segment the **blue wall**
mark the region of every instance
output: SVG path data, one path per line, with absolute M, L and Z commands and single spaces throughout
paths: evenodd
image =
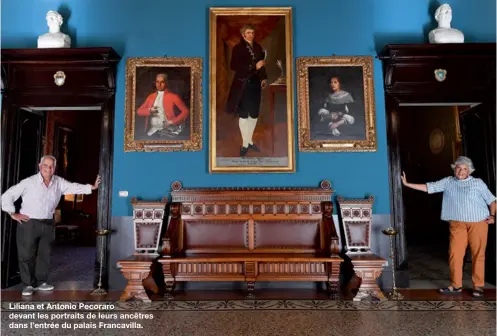
M 69 33 L 75 47 L 100 46 L 113 46 L 123 58 L 119 66 L 116 105 L 113 193 L 113 216 L 130 216 L 129 199 L 117 198 L 118 190 L 128 190 L 130 196 L 157 199 L 168 193 L 171 181 L 180 180 L 185 187 L 224 186 L 317 186 L 321 179 L 330 179 L 337 194 L 349 197 L 361 197 L 368 193 L 376 196 L 375 213 L 389 214 L 389 195 L 383 90 L 380 61 L 375 61 L 375 82 L 378 147 L 377 153 L 300 153 L 296 150 L 296 174 L 208 174 L 208 7 L 216 6 L 292 6 L 294 11 L 294 56 L 341 55 L 375 55 L 376 51 L 388 43 L 422 43 L 433 22 L 431 15 L 436 7 L 435 2 L 406 0 L 302 0 L 284 1 L 194 0 L 169 1 L 147 0 L 86 0 L 82 1 L 32 0 L 3 0 L 1 13 L 2 48 L 35 48 L 37 36 L 47 31 L 45 15 L 48 10 L 58 10 L 64 18 L 63 32 Z M 127 57 L 164 56 L 201 56 L 204 60 L 204 151 L 195 153 L 123 153 L 124 126 L 124 81 L 125 61 Z M 496 6 L 495 0 L 448 0 L 453 9 L 453 27 L 463 30 L 468 42 L 495 42 Z

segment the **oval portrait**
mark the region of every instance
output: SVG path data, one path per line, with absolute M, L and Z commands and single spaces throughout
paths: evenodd
M 445 141 L 444 134 L 442 130 L 438 128 L 434 128 L 436 129 L 433 129 L 430 135 L 429 143 L 431 152 L 434 154 L 439 154 L 443 151 L 445 143 Z

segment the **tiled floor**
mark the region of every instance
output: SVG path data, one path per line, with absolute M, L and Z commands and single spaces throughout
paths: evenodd
M 450 283 L 450 276 L 448 262 L 448 248 L 444 246 L 408 246 L 408 259 L 410 282 L 410 288 L 415 289 L 434 289 L 448 286 Z M 472 266 L 470 258 L 464 265 L 463 274 L 463 287 L 468 288 L 472 288 Z M 496 287 L 488 283 L 484 286 L 487 288 L 494 288 Z
M 32 297 L 23 297 L 19 291 L 2 291 L 2 301 L 8 301 L 31 302 L 44 301 L 117 301 L 122 293 L 119 291 L 111 291 L 107 294 L 102 296 L 95 296 L 91 295 L 92 291 L 74 290 L 55 290 L 51 292 L 36 292 Z M 403 301 L 467 301 L 472 302 L 491 301 L 496 302 L 496 289 L 487 289 L 482 300 L 473 298 L 470 290 L 463 290 L 462 295 L 447 295 L 439 294 L 437 290 L 429 289 L 400 289 L 399 291 L 404 297 Z M 295 290 L 274 290 L 262 290 L 256 291 L 256 300 L 279 300 L 330 301 L 327 295 L 324 291 L 319 291 L 303 289 Z M 176 291 L 174 295 L 174 301 L 210 301 L 214 300 L 233 301 L 243 301 L 246 294 L 244 291 L 216 291 L 212 290 L 202 291 L 189 290 L 191 291 Z M 343 293 L 338 301 L 352 301 L 353 294 L 349 293 Z M 152 301 L 160 302 L 164 300 L 163 296 L 158 294 L 152 294 L 150 297 Z
M 119 293 L 111 293 L 104 297 L 90 297 L 88 293 L 77 292 L 39 293 L 48 295 L 33 296 L 32 300 L 24 300 L 24 304 L 42 301 L 69 299 L 73 302 L 89 299 L 99 299 L 114 305 L 114 309 L 108 309 L 105 314 L 116 314 L 115 317 L 71 318 L 54 321 L 71 323 L 72 329 L 17 329 L 10 327 L 12 320 L 8 313 L 15 312 L 28 313 L 26 309 L 9 308 L 9 298 L 3 298 L 2 321 L 2 335 L 101 335 L 103 331 L 107 335 L 182 335 L 217 335 L 248 335 L 252 336 L 267 335 L 392 335 L 438 335 L 476 335 L 481 336 L 496 335 L 495 301 L 481 301 L 465 300 L 462 295 L 459 301 L 451 301 L 421 300 L 423 291 L 403 291 L 407 298 L 419 298 L 399 302 L 385 301 L 378 303 L 325 300 L 315 293 L 298 293 L 300 297 L 308 296 L 313 299 L 285 299 L 284 296 L 295 295 L 296 293 L 273 293 L 265 295 L 265 299 L 253 300 L 228 299 L 233 293 L 218 293 L 217 299 L 212 298 L 213 293 L 190 293 L 171 301 L 164 301 L 161 297 L 149 304 L 134 302 L 116 302 Z M 99 315 L 100 311 L 85 309 L 81 310 L 60 308 L 49 312 L 53 314 L 80 313 L 85 315 L 91 312 Z M 107 328 L 110 323 L 122 323 L 119 328 L 115 326 Z M 192 295 L 203 299 L 185 300 Z M 78 324 L 78 329 L 74 330 L 74 324 Z M 126 318 L 120 314 L 130 314 Z M 276 295 L 284 298 L 276 299 Z M 433 296 L 434 291 L 428 291 Z M 136 316 L 137 312 L 143 316 Z
M 65 245 L 57 245 L 52 248 L 51 265 L 51 269 L 48 282 L 60 290 L 93 290 L 93 272 L 95 260 L 96 247 L 89 247 Z M 13 290 L 17 291 L 22 290 L 22 286 L 19 285 L 8 288 L 7 290 Z
M 174 301 L 165 301 L 161 295 L 153 295 L 151 305 L 135 301 L 119 302 L 120 292 L 111 292 L 103 296 L 91 296 L 92 273 L 95 250 L 78 247 L 70 250 L 56 249 L 53 261 L 54 268 L 51 274 L 51 280 L 59 289 L 52 292 L 37 292 L 31 297 L 23 297 L 18 287 L 8 291 L 2 291 L 2 335 L 48 335 L 52 336 L 65 335 L 123 335 L 214 336 L 305 335 L 383 335 L 423 336 L 430 335 L 443 336 L 448 335 L 483 336 L 496 334 L 495 302 L 495 289 L 486 290 L 484 300 L 477 300 L 472 297 L 470 291 L 466 290 L 460 296 L 443 296 L 433 289 L 401 290 L 405 300 L 398 302 L 391 301 L 373 302 L 352 302 L 350 293 L 344 293 L 341 300 L 329 300 L 324 293 L 311 290 L 257 290 L 257 300 L 243 300 L 245 293 L 241 291 L 197 291 L 177 292 Z M 89 303 L 111 303 L 115 307 L 104 312 L 108 314 L 116 314 L 116 318 L 109 319 L 97 318 L 86 318 L 54 319 L 59 323 L 70 323 L 70 329 L 15 328 L 10 313 L 27 313 L 26 309 L 10 308 L 9 304 L 35 304 L 41 302 L 54 302 L 67 303 L 85 301 Z M 421 274 L 413 273 L 413 281 L 425 281 L 425 286 L 446 276 L 441 270 L 443 261 L 439 260 L 437 266 L 425 261 L 434 259 L 429 256 L 419 254 L 419 269 L 424 270 Z M 101 313 L 96 311 L 62 309 L 50 312 L 50 314 L 69 313 Z M 150 319 L 137 317 L 132 313 L 149 314 Z M 135 318 L 123 318 L 122 313 L 130 314 Z
M 495 324 L 495 312 L 442 311 L 438 312 L 427 311 L 411 312 L 401 311 L 397 312 L 387 311 L 309 311 L 271 310 L 267 311 L 165 311 L 152 312 L 152 319 L 139 319 L 131 320 L 118 318 L 104 323 L 129 323 L 121 328 L 104 328 L 95 320 L 91 321 L 85 320 L 87 326 L 94 322 L 94 326 L 76 330 L 58 329 L 8 329 L 9 320 L 6 313 L 2 313 L 3 335 L 13 336 L 48 335 L 52 336 L 63 335 L 115 335 L 130 336 L 143 335 L 152 336 L 157 335 L 180 336 L 277 336 L 281 335 L 290 336 L 295 335 L 302 336 L 311 335 L 374 336 L 451 336 L 455 335 L 476 336 L 494 336 L 496 331 Z M 70 320 L 72 326 L 82 320 Z

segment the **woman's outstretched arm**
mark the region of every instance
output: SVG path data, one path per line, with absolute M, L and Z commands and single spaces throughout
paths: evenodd
M 405 186 L 419 191 L 428 192 L 428 189 L 426 184 L 419 184 L 409 183 L 407 182 L 405 172 L 403 172 L 401 177 L 403 185 Z

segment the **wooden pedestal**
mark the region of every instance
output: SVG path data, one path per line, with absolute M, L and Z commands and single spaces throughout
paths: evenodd
M 157 256 L 135 255 L 124 260 L 120 260 L 117 264 L 124 276 L 128 281 L 128 283 L 123 293 L 120 298 L 120 300 L 125 301 L 133 298 L 141 300 L 144 302 L 152 302 L 146 292 L 143 281 L 149 277 L 153 261 L 157 258 Z
M 381 274 L 386 260 L 374 254 L 366 254 L 364 255 L 355 255 L 349 256 L 353 265 L 355 274 L 362 280 L 357 294 L 353 300 L 355 301 L 370 300 L 374 299 L 379 300 L 385 300 L 386 298 L 377 284 L 376 280 Z

